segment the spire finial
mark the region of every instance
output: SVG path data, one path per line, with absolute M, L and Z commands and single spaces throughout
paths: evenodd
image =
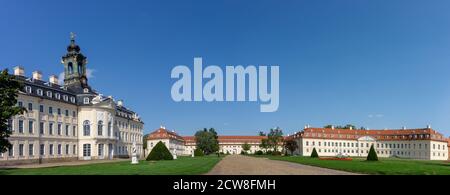
M 70 32 L 70 36 L 71 42 L 74 42 L 75 40 L 76 34 L 74 32 Z

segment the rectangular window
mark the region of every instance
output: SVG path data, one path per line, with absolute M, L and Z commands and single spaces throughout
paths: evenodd
M 65 116 L 68 117 L 69 115 L 69 111 L 67 110 L 65 110 Z
M 76 112 L 74 111 L 72 111 L 72 117 L 76 118 L 74 117 L 76 117 Z
M 51 107 L 49 107 L 49 114 L 53 114 L 53 108 Z
M 73 150 L 72 152 L 75 156 L 76 154 L 76 145 L 73 145 Z
M 49 155 L 53 155 L 54 153 L 54 149 L 53 144 L 50 144 L 49 147 Z
M 83 156 L 86 157 L 90 157 L 91 155 L 91 145 L 89 144 L 83 144 Z
M 24 156 L 24 145 L 23 144 L 19 144 L 19 156 Z
M 76 136 L 76 126 L 73 126 L 72 129 L 72 136 Z
M 12 119 L 8 119 L 8 123 L 7 128 L 8 131 L 13 132 L 13 120 Z
M 57 114 L 60 115 L 61 115 L 61 109 L 59 107 L 57 110 Z
M 23 124 L 24 126 L 23 121 L 24 120 L 19 120 L 19 133 L 22 133 L 20 134 L 24 133 L 24 129 Z
M 39 132 L 42 136 L 44 133 L 44 123 L 42 122 L 40 122 L 39 127 Z
M 28 103 L 28 111 L 33 111 L 33 104 L 32 103 Z
M 49 135 L 53 135 L 53 123 L 49 123 Z
M 103 157 L 104 144 L 99 144 L 98 147 L 98 155 L 99 157 Z
M 33 144 L 29 144 L 29 149 L 28 147 L 29 151 L 29 156 L 33 156 L 34 154 L 34 145 Z
M 62 148 L 61 144 L 58 144 L 58 148 L 57 149 L 58 155 L 61 155 L 62 150 L 61 146 Z
M 45 155 L 45 146 L 46 145 L 42 144 L 40 146 L 40 154 L 41 156 Z
M 20 100 L 18 103 L 18 107 L 23 107 L 23 104 Z
M 70 145 L 66 144 L 65 149 L 65 154 L 68 155 L 69 153 L 69 146 Z
M 65 128 L 65 135 L 68 136 L 69 136 L 69 125 L 66 125 Z
M 29 134 L 33 134 L 33 121 L 29 121 L 29 122 L 28 126 L 29 124 L 28 128 Z
M 8 155 L 9 157 L 13 157 L 14 155 L 14 147 L 15 146 L 11 145 L 8 150 Z
M 61 135 L 62 127 L 61 123 L 60 125 L 59 123 L 57 126 L 57 131 L 58 135 Z
M 44 106 L 42 105 L 40 105 L 39 110 L 42 114 L 44 111 Z

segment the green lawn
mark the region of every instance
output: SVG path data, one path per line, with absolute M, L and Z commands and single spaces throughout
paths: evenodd
M 204 157 L 198 157 L 194 158 L 188 157 L 180 157 L 176 160 L 168 161 L 160 161 L 154 162 L 142 161 L 137 165 L 131 165 L 129 161 L 125 161 L 110 163 L 97 164 L 73 166 L 64 166 L 48 168 L 11 169 L 0 169 L 0 175 L 197 175 L 206 173 L 216 165 L 221 159 L 216 156 L 206 156 Z
M 376 162 L 370 162 L 363 159 L 353 159 L 353 161 L 341 161 L 323 160 L 315 159 L 307 157 L 300 157 L 294 156 L 290 157 L 272 156 L 263 156 L 270 159 L 275 160 L 279 160 L 286 161 L 308 165 L 352 172 L 368 174 L 387 175 L 450 175 L 450 163 L 442 161 L 413 160 L 402 159 L 386 158 L 380 158 L 380 161 Z

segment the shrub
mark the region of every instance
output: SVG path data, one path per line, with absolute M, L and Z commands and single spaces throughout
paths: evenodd
M 146 160 L 148 161 L 167 160 L 173 160 L 173 156 L 163 142 L 162 143 L 161 141 L 157 143 L 148 156 Z
M 311 153 L 311 158 L 319 158 L 319 156 L 316 150 L 316 148 L 313 148 L 312 155 Z
M 367 161 L 378 161 L 378 157 L 376 152 L 374 148 L 374 145 L 372 145 L 370 149 L 369 153 L 367 157 Z
M 204 156 L 204 152 L 200 149 L 198 148 L 194 150 L 194 155 L 195 157 L 200 156 L 198 157 L 203 156 Z
M 243 149 L 240 154 L 242 155 L 246 155 L 247 154 Z
M 278 151 L 273 151 L 271 154 L 274 156 L 281 156 L 282 154 L 282 152 Z
M 273 152 L 271 150 L 267 150 L 269 151 L 266 151 L 266 155 L 272 155 Z
M 263 155 L 264 154 L 263 151 L 259 150 L 255 152 L 255 155 Z

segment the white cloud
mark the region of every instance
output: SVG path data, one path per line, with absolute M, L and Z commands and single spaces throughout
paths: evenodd
M 95 76 L 94 77 L 94 72 L 96 72 L 96 70 L 94 69 L 88 69 L 90 68 L 86 69 L 86 75 L 88 79 L 94 78 Z M 61 72 L 58 76 L 59 81 L 59 85 L 63 85 L 64 83 L 64 76 L 65 76 L 64 72 Z

